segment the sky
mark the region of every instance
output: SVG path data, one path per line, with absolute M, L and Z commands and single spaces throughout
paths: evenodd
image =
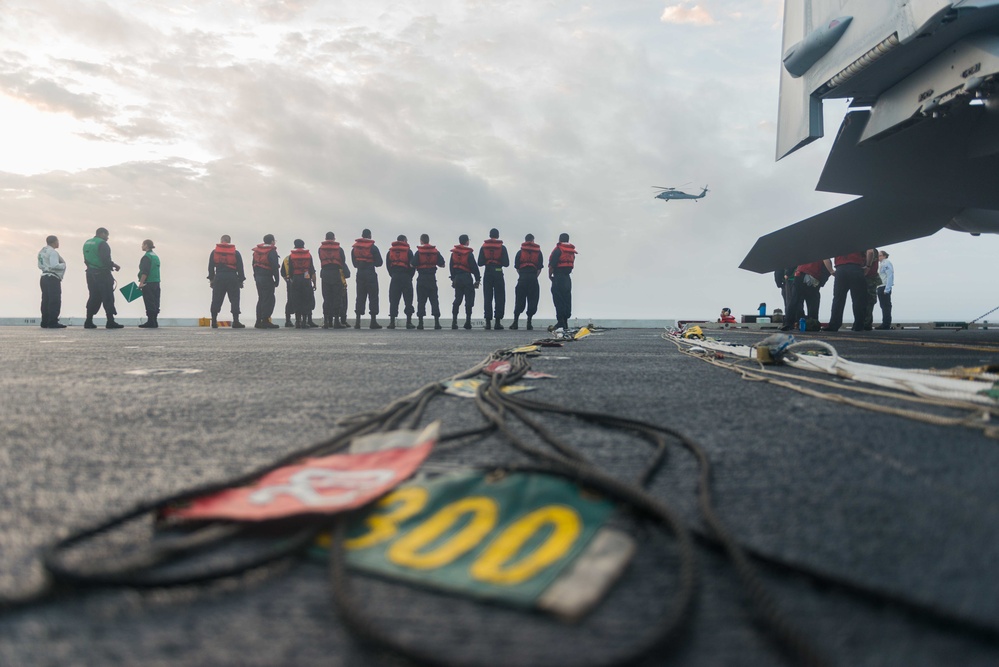
M 293 0 L 0 0 L 0 318 L 39 315 L 37 253 L 50 233 L 58 236 L 69 267 L 63 285 L 63 317 L 82 317 L 87 298 L 81 246 L 101 226 L 108 228 L 121 286 L 135 278 L 143 239 L 153 239 L 162 262 L 162 317 L 206 317 L 209 311 L 208 256 L 221 235 L 230 234 L 249 267 L 252 246 L 272 232 L 283 256 L 299 237 L 314 251 L 328 230 L 347 245 L 368 227 L 383 253 L 400 233 L 414 242 L 425 232 L 444 253 L 466 232 L 476 248 L 495 226 L 513 254 L 528 232 L 548 251 L 565 231 L 579 250 L 574 275 L 573 316 L 586 319 L 715 319 L 722 307 L 753 314 L 760 302 L 781 303 L 773 278 L 737 268 L 758 237 L 851 199 L 813 191 L 846 103 L 826 102 L 826 137 L 779 162 L 774 161 L 783 4 L 781 0 L 602 0 L 586 3 L 551 0 L 414 0 L 410 2 Z M 895 321 L 973 320 L 998 304 L 996 253 L 999 237 L 945 232 L 888 248 L 896 270 Z M 655 200 L 653 186 L 681 186 L 692 193 L 707 185 L 710 191 L 700 202 Z M 142 317 L 141 300 L 128 305 L 118 297 L 120 317 Z M 243 293 L 243 311 L 251 314 L 257 297 L 250 281 Z M 538 318 L 555 316 L 544 283 Z M 438 276 L 444 305 L 453 297 L 445 273 Z M 512 311 L 515 272 L 507 271 L 508 312 Z M 387 274 L 381 273 L 381 311 L 387 314 Z M 832 283 L 823 290 L 821 315 L 828 318 Z

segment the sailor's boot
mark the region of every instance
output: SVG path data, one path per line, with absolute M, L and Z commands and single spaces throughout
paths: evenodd
M 440 321 L 440 318 L 435 316 L 434 319 L 435 323 L 434 328 L 436 330 L 441 330 L 442 328 Z
M 387 326 L 388 329 L 395 329 L 396 327 L 396 318 L 391 316 L 390 315 L 390 320 L 388 325 Z
M 233 315 L 233 320 L 231 328 L 236 329 L 242 329 L 246 328 L 245 325 L 240 322 L 238 315 Z
M 416 328 L 419 330 L 423 330 L 424 328 L 424 320 L 423 316 L 418 318 L 418 323 Z
M 286 328 L 291 328 L 295 327 L 295 326 L 291 319 L 291 315 L 286 315 L 285 329 Z
M 213 313 L 211 317 L 211 328 L 218 328 L 217 315 L 217 313 Z
M 464 329 L 469 330 L 472 328 L 471 321 L 471 315 L 467 313 L 466 317 L 465 322 L 463 326 Z
M 519 327 L 518 323 L 519 317 L 519 315 L 515 315 L 514 320 L 514 321 L 509 327 L 510 330 L 517 330 Z
M 532 316 L 528 316 L 527 319 L 526 329 L 529 330 L 533 330 L 532 320 Z
M 360 329 L 361 327 L 361 315 L 356 315 L 356 317 L 354 327 L 356 329 Z
M 495 322 L 494 330 L 503 330 L 504 328 L 502 324 L 501 323 L 500 319 L 497 318 Z
M 382 325 L 378 324 L 377 319 L 376 321 L 376 316 L 372 314 L 371 316 L 371 320 L 369 326 L 370 329 L 381 329 Z
M 413 329 L 416 327 L 415 326 L 412 322 L 412 315 L 407 315 L 406 320 L 406 329 Z
M 487 330 L 491 330 L 492 329 L 491 320 L 487 318 L 485 321 L 485 327 L 483 327 Z

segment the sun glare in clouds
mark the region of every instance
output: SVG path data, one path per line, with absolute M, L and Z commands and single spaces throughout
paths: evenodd
M 169 157 L 182 156 L 196 161 L 212 159 L 210 155 L 192 145 L 163 145 L 137 144 L 89 139 L 84 135 L 91 134 L 96 128 L 65 113 L 41 111 L 24 102 L 0 95 L 0 116 L 5 120 L 0 126 L 0 146 L 5 147 L 0 153 L 0 172 L 29 175 L 55 171 L 74 172 L 135 161 L 156 161 Z
M 710 13 L 699 5 L 687 6 L 684 4 L 678 4 L 665 7 L 660 19 L 664 23 L 684 24 L 703 25 L 710 25 L 716 23 Z

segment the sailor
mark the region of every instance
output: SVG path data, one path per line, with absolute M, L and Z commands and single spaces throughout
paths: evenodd
M 413 265 L 413 252 L 409 246 L 409 240 L 401 233 L 385 254 L 385 263 L 388 267 L 389 277 L 389 329 L 395 329 L 395 318 L 399 316 L 399 299 L 405 301 L 406 329 L 415 329 L 413 322 L 413 274 L 417 273 Z
M 333 232 L 327 232 L 318 250 L 321 266 L 320 273 L 322 288 L 324 321 L 323 328 L 343 329 L 347 327 L 345 318 L 346 306 L 345 279 L 350 276 L 350 268 L 346 265 L 345 254 Z
M 878 301 L 878 289 L 881 284 L 879 268 L 879 251 L 875 248 L 867 251 L 867 256 L 870 261 L 865 267 L 865 282 L 867 290 L 865 319 L 864 320 L 864 330 L 869 331 L 873 329 L 873 310 Z
M 141 290 L 147 318 L 145 323 L 137 325 L 141 328 L 158 328 L 158 314 L 160 310 L 160 258 L 153 251 L 155 246 L 152 240 L 147 239 L 142 242 L 141 248 L 145 253 L 139 262 L 138 279 L 138 286 Z
M 280 260 L 275 243 L 275 238 L 273 234 L 265 234 L 262 242 L 253 248 L 253 274 L 258 296 L 255 328 L 262 329 L 270 329 L 279 328 L 279 325 L 272 323 L 271 319 L 276 305 L 275 291 L 280 282 Z
M 571 273 L 574 267 L 574 259 L 577 253 L 573 244 L 569 243 L 569 237 L 568 233 L 561 233 L 557 244 L 550 255 L 548 265 L 548 274 L 552 284 L 551 291 L 557 319 L 556 328 L 568 329 L 568 320 L 571 316 L 571 292 L 572 288 Z
M 66 269 L 66 263 L 58 252 L 59 242 L 57 236 L 51 235 L 46 238 L 46 245 L 39 251 L 37 259 L 38 267 L 41 271 L 40 287 L 41 291 L 41 328 L 67 328 L 64 324 L 58 322 L 61 309 L 61 285 Z
M 286 302 L 284 311 L 286 318 L 284 328 L 293 328 L 295 325 L 292 319 L 294 315 L 294 301 L 292 285 L 292 278 L 290 266 L 290 255 L 288 255 L 281 261 L 280 276 L 285 281 L 286 289 Z
M 884 330 L 892 328 L 892 295 L 894 280 L 894 273 L 893 266 L 889 259 L 889 253 L 883 250 L 878 252 L 879 264 L 879 274 L 881 281 L 881 285 L 877 289 L 877 297 L 882 313 L 882 324 L 877 328 Z
M 289 271 L 291 282 L 292 306 L 295 316 L 295 328 L 309 328 L 311 324 L 311 314 L 314 307 L 314 294 L 316 287 L 316 273 L 313 259 L 309 250 L 304 247 L 304 242 L 301 238 L 293 241 L 294 246 L 289 256 Z
M 384 263 L 380 251 L 373 242 L 370 229 L 364 229 L 360 238 L 356 239 L 352 248 L 352 263 L 356 270 L 355 329 L 359 329 L 362 316 L 365 312 L 366 300 L 371 319 L 369 329 L 382 329 L 376 319 L 379 309 L 379 294 L 377 274 L 375 269 Z
M 455 292 L 455 298 L 452 305 L 452 329 L 458 329 L 457 319 L 460 307 L 464 300 L 466 318 L 463 327 L 467 330 L 471 329 L 471 316 L 474 303 L 474 290 L 479 288 L 481 279 L 479 270 L 472 253 L 472 249 L 468 246 L 469 237 L 463 233 L 459 238 L 459 244 L 452 248 L 449 267 L 451 282 Z
M 527 320 L 526 328 L 533 331 L 532 318 L 538 309 L 539 295 L 539 286 L 538 279 L 544 266 L 542 252 L 540 246 L 534 242 L 535 238 L 533 234 L 527 234 L 524 241 L 515 256 L 514 265 L 518 273 L 518 280 L 515 290 L 515 298 L 514 321 L 509 328 L 513 330 L 518 329 L 519 316 L 526 308 Z
M 851 297 L 854 319 L 852 331 L 863 331 L 866 312 L 867 286 L 864 274 L 865 268 L 870 262 L 869 251 L 860 251 L 835 257 L 835 265 L 828 260 L 824 260 L 827 269 L 834 278 L 832 310 L 828 324 L 821 330 L 831 332 L 838 331 L 842 325 L 847 295 Z
M 124 327 L 115 321 L 116 308 L 114 302 L 114 281 L 111 271 L 117 271 L 121 268 L 112 260 L 110 247 L 108 243 L 109 231 L 102 227 L 96 230 L 95 236 L 84 243 L 83 250 L 89 296 L 86 306 L 86 319 L 83 328 L 94 329 L 93 317 L 103 305 L 107 320 L 106 329 L 119 329 Z
M 796 267 L 794 280 L 792 284 L 792 302 L 787 312 L 784 323 L 781 327 L 781 331 L 789 331 L 798 327 L 800 318 L 805 317 L 817 320 L 819 315 L 820 297 L 820 288 L 828 277 L 824 262 L 821 260 L 801 265 Z
M 418 324 L 416 329 L 423 329 L 427 303 L 429 299 L 432 314 L 435 320 L 434 329 L 441 330 L 438 289 L 436 275 L 438 267 L 445 267 L 444 258 L 434 245 L 430 245 L 430 235 L 423 233 L 420 238 L 421 245 L 416 250 L 413 261 L 413 266 L 417 272 L 416 291 Z
M 499 233 L 496 228 L 492 228 L 489 233 L 489 239 L 483 242 L 478 255 L 478 266 L 484 267 L 482 280 L 485 324 L 486 329 L 491 329 L 491 321 L 495 315 L 495 329 L 499 330 L 504 329 L 500 321 L 504 315 L 505 303 L 505 285 L 502 268 L 510 265 L 507 249 L 499 238 Z
M 240 307 L 240 292 L 245 281 L 244 267 L 241 255 L 232 243 L 230 235 L 223 235 L 210 255 L 208 267 L 208 278 L 212 291 L 211 314 L 211 328 L 218 328 L 217 318 L 225 298 L 228 297 L 233 318 L 232 328 L 241 329 L 246 327 L 239 321 Z

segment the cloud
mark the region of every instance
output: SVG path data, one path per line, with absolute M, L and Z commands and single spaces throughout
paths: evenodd
M 688 7 L 682 4 L 666 6 L 660 19 L 663 23 L 702 25 L 711 25 L 716 22 L 709 12 L 699 5 Z

